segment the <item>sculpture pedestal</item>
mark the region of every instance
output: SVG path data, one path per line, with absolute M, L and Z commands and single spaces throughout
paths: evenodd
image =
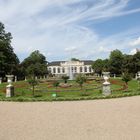
M 14 86 L 13 85 L 9 85 L 7 86 L 6 87 L 6 97 L 10 97 L 14 96 Z
M 109 79 L 106 75 L 104 78 L 105 82 L 103 84 L 103 89 L 102 93 L 103 91 L 103 95 L 107 96 L 111 94 L 110 82 L 106 81 Z
M 103 84 L 103 95 L 105 95 L 106 96 L 111 94 L 111 91 L 110 84 Z

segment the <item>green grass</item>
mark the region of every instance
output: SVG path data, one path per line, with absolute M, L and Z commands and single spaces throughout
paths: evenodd
M 0 100 L 3 101 L 55 101 L 74 100 L 87 100 L 100 99 L 113 98 L 129 96 L 138 95 L 140 94 L 140 90 L 138 90 L 138 82 L 135 80 L 130 81 L 129 83 L 128 90 L 118 90 L 121 89 L 123 84 L 125 84 L 120 80 L 122 79 L 115 79 L 115 81 L 116 82 L 120 84 L 121 85 L 115 84 L 111 84 L 111 86 L 112 94 L 108 96 L 104 96 L 102 93 L 102 84 L 98 82 L 94 81 L 89 81 L 91 82 L 87 83 L 84 84 L 82 89 L 80 89 L 79 85 L 73 81 L 69 81 L 69 85 L 70 84 L 73 86 L 66 88 L 58 87 L 57 89 L 52 86 L 54 85 L 50 82 L 44 81 L 45 82 L 40 82 L 40 84 L 36 86 L 35 91 L 35 96 L 32 95 L 32 91 L 31 87 L 27 82 L 23 81 L 21 81 L 14 83 L 13 84 L 15 88 L 15 96 L 11 98 L 5 98 L 5 91 L 7 83 L 2 83 L 0 86 Z M 52 93 L 53 94 L 56 93 L 57 95 L 56 97 L 52 97 Z M 60 83 L 63 83 L 63 81 L 60 81 Z M 114 80 L 114 79 L 110 79 L 113 80 Z

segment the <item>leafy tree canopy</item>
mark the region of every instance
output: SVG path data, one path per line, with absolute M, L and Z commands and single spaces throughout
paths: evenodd
M 111 73 L 120 74 L 121 74 L 122 70 L 123 58 L 124 58 L 122 52 L 121 51 L 116 49 L 117 50 L 112 51 L 110 55 L 109 64 L 109 68 Z
M 12 45 L 11 47 L 11 42 L 12 36 L 10 32 L 6 32 L 5 30 L 4 23 L 3 25 L 0 21 L 0 76 L 4 77 L 7 74 L 16 74 L 17 72 L 19 61 L 18 57 L 16 55 L 13 50 Z
M 42 54 L 37 50 L 33 52 L 32 52 L 29 57 L 26 58 L 22 63 L 23 64 L 21 64 L 24 69 L 24 70 L 26 74 L 26 75 L 39 76 L 47 74 L 47 62 L 45 56 Z
M 81 61 L 79 59 L 75 58 L 71 58 L 71 61 Z

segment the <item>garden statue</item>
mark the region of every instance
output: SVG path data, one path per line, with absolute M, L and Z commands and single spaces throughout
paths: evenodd
M 14 96 L 14 86 L 12 85 L 12 81 L 14 77 L 13 75 L 6 75 L 8 83 L 10 84 L 6 86 L 6 97 L 10 97 Z
M 105 83 L 104 81 L 103 86 L 103 94 L 106 96 L 111 94 L 110 83 L 109 81 L 108 83 L 108 79 L 110 79 L 106 76 L 104 76 Z

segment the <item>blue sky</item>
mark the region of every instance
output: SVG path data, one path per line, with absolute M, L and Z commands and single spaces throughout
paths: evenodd
M 112 50 L 117 49 L 121 50 L 123 53 L 134 54 L 135 52 L 135 48 L 140 48 L 140 0 L 17 0 L 0 0 L 0 21 L 4 23 L 7 31 L 11 32 L 13 37 L 12 44 L 14 50 L 20 59 L 21 61 L 29 55 L 33 50 L 38 50 L 45 55 L 48 61 L 59 60 L 67 60 L 74 57 L 81 59 L 88 59 L 95 60 L 99 58 L 107 58 Z

